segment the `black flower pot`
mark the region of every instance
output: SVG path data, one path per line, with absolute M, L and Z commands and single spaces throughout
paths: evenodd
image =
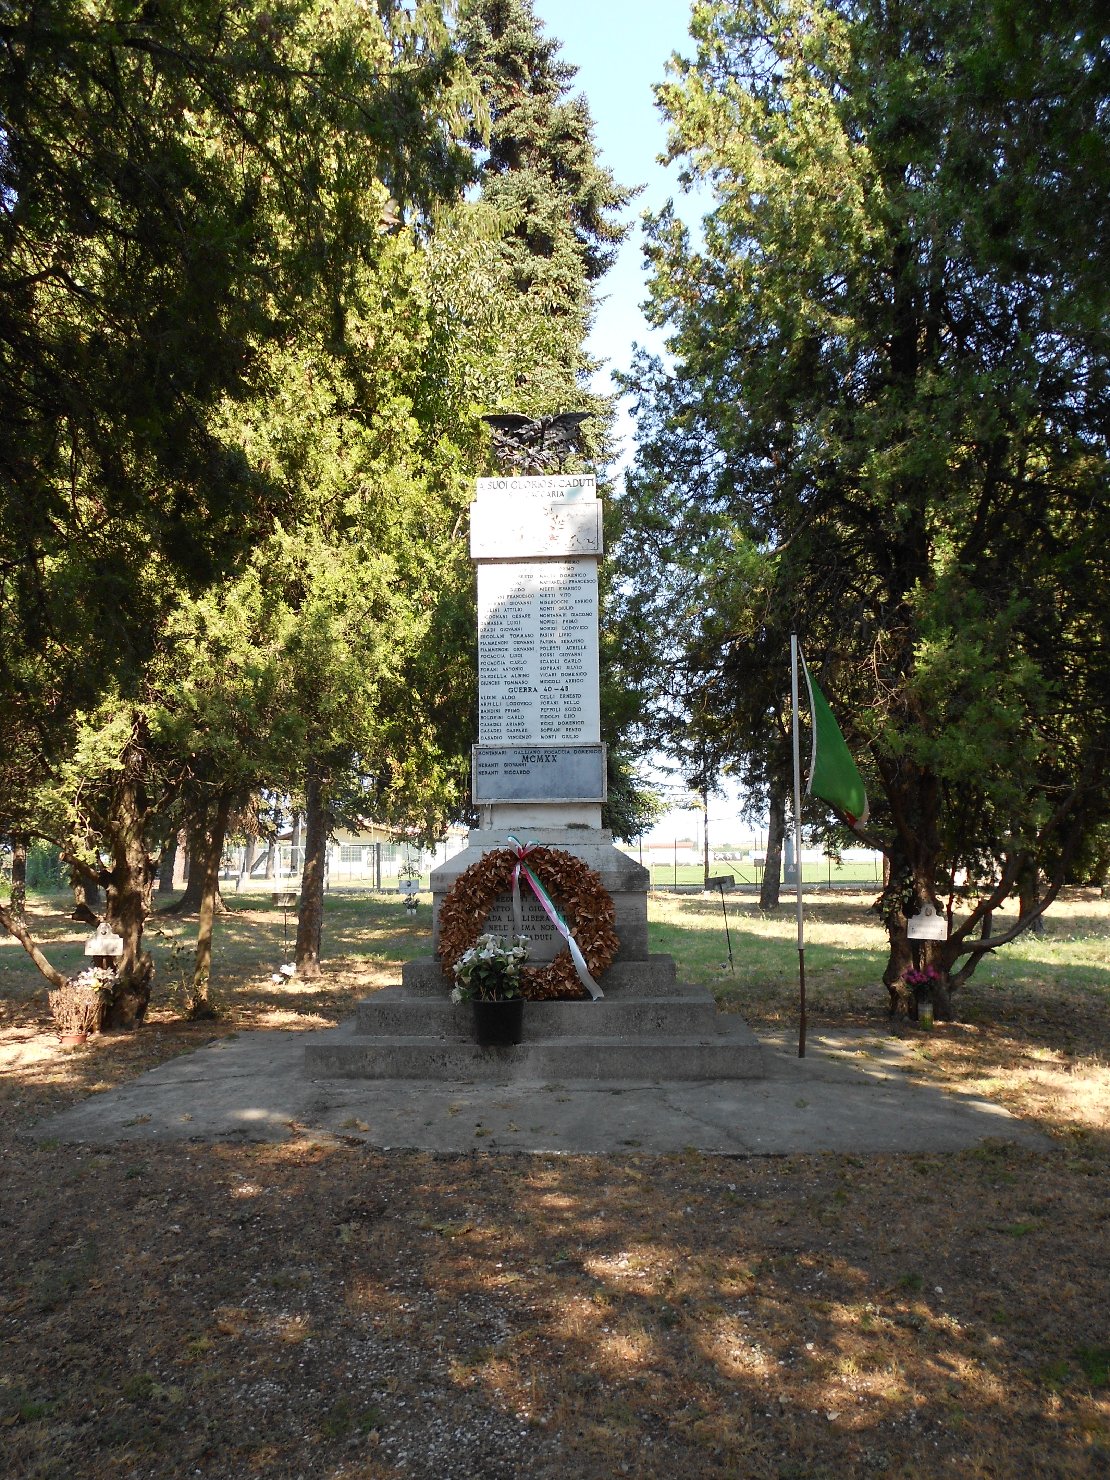
M 480 1046 L 505 1046 L 519 1044 L 522 1039 L 524 998 L 487 1001 L 476 999 L 472 1001 L 477 1041 Z

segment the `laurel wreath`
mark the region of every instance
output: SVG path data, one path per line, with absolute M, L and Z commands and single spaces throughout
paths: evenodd
M 563 850 L 538 846 L 528 850 L 525 862 L 554 899 L 585 959 L 590 973 L 595 979 L 610 966 L 619 944 L 615 929 L 616 909 L 598 874 L 579 858 Z M 482 933 L 490 908 L 499 896 L 509 892 L 518 855 L 511 849 L 491 850 L 460 874 L 439 907 L 439 950 L 445 976 L 451 977 L 453 965 Z M 572 1000 L 588 996 L 566 948 L 550 963 L 521 970 L 522 994 L 528 1000 Z M 529 888 L 526 880 L 521 880 L 521 890 Z

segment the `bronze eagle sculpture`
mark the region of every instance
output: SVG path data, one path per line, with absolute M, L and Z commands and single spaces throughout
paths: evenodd
M 572 453 L 583 449 L 581 426 L 594 415 L 589 412 L 564 412 L 533 419 L 521 413 L 507 412 L 484 415 L 482 419 L 489 425 L 495 458 L 506 470 L 537 474 L 555 470 L 562 471 L 567 459 Z

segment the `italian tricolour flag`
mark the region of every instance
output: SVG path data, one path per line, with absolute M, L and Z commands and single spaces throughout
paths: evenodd
M 868 819 L 868 803 L 862 779 L 830 707 L 819 687 L 812 679 L 803 655 L 800 655 L 809 696 L 812 734 L 812 747 L 807 793 L 824 800 L 844 813 L 853 827 L 862 826 Z

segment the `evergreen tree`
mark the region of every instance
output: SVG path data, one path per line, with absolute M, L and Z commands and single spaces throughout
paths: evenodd
M 277 13 L 253 3 L 230 11 L 207 0 L 135 10 L 54 0 L 6 7 L 0 26 L 5 63 L 0 84 L 0 291 L 0 603 L 6 631 L 0 657 L 0 826 L 53 836 L 95 873 L 107 851 L 108 918 L 124 937 L 117 1021 L 142 1019 L 152 969 L 140 943 L 151 890 L 151 839 L 189 779 L 189 755 L 175 755 L 158 717 L 177 708 L 162 679 L 187 674 L 178 613 L 243 575 L 255 553 L 315 516 L 314 489 L 294 426 L 264 446 L 249 436 L 253 408 L 280 401 L 298 374 L 305 385 L 366 331 L 380 268 L 405 220 L 428 223 L 433 202 L 456 197 L 469 171 L 468 153 L 450 142 L 461 117 L 463 71 L 439 11 L 300 0 Z M 198 688 L 208 693 L 230 665 L 214 630 Z M 371 399 L 359 414 L 395 435 L 409 408 L 395 395 L 395 417 Z M 218 793 L 226 784 L 212 756 L 232 757 L 233 746 L 210 739 L 196 751 Z
M 519 366 L 514 384 L 502 387 L 503 407 L 535 414 L 577 408 L 587 400 L 580 378 L 589 366 L 584 347 L 593 311 L 593 288 L 607 269 L 627 229 L 616 218 L 636 193 L 618 186 L 609 171 L 598 162 L 588 104 L 571 91 L 576 69 L 559 56 L 560 43 L 546 36 L 529 0 L 463 0 L 459 25 L 462 50 L 488 109 L 488 134 L 473 133 L 471 143 L 478 157 L 481 198 L 501 221 L 500 255 L 507 268 L 520 315 L 546 326 L 547 353 L 532 364 Z
M 1107 339 L 1107 53 L 1100 15 L 1088 0 L 885 3 L 857 0 L 744 0 L 694 8 L 695 61 L 679 62 L 658 96 L 672 124 L 672 155 L 715 193 L 700 245 L 668 211 L 655 220 L 649 245 L 654 315 L 670 327 L 674 369 L 642 362 L 637 373 L 645 450 L 627 507 L 629 569 L 642 551 L 692 621 L 676 646 L 721 747 L 756 770 L 772 767 L 786 671 L 786 633 L 796 628 L 860 755 L 876 801 L 871 839 L 886 850 L 891 875 L 881 903 L 892 946 L 884 981 L 905 1000 L 906 917 L 926 903 L 953 908 L 960 869 L 982 887 L 927 956 L 940 973 L 938 1010 L 983 955 L 1024 929 L 1093 848 L 1110 809 L 1110 643 L 1106 620 L 1108 370 Z M 1018 923 L 991 934 L 991 912 L 1015 890 L 1024 902 Z M 1040 902 L 1022 879 L 1048 877 Z M 653 615 L 651 591 L 633 621 Z
M 4 100 L 12 283 L 21 291 L 29 358 L 3 361 L 0 389 L 16 403 L 43 365 L 66 371 L 57 383 L 87 419 L 62 417 L 60 446 L 49 444 L 46 403 L 36 408 L 31 450 L 12 445 L 0 519 L 0 599 L 13 609 L 21 639 L 0 651 L 0 683 L 15 702 L 0 708 L 0 823 L 54 839 L 83 879 L 106 887 L 108 917 L 126 942 L 114 1024 L 142 1020 L 152 968 L 142 943 L 158 848 L 189 817 L 205 840 L 194 1003 L 206 1006 L 216 869 L 230 812 L 259 790 L 307 797 L 314 869 L 306 872 L 297 957 L 310 972 L 319 959 L 323 840 L 331 817 L 362 812 L 429 839 L 463 809 L 474 714 L 472 570 L 465 543 L 465 510 L 486 451 L 478 410 L 524 391 L 523 408 L 543 412 L 588 399 L 577 383 L 592 283 L 618 194 L 588 170 L 589 115 L 562 99 L 563 77 L 544 94 L 582 168 L 551 218 L 581 224 L 558 240 L 558 278 L 518 275 L 517 211 L 462 194 L 468 169 L 449 140 L 482 107 L 434 6 L 406 14 L 305 0 L 280 13 L 247 5 L 223 28 L 218 8 L 201 1 L 129 22 L 61 3 L 20 14 L 0 34 L 30 73 Z M 137 238 L 128 223 L 141 212 L 145 186 L 122 166 L 127 157 L 179 175 L 156 194 Z M 103 134 L 64 180 L 63 120 L 83 138 L 100 110 Z M 60 289 L 40 314 L 54 279 L 17 266 L 48 259 L 55 217 Z M 74 200 L 98 203 L 87 240 L 63 214 Z M 15 472 L 17 455 L 41 505 L 39 524 L 27 515 Z M 37 208 L 28 160 L 38 156 L 51 206 Z M 68 61 L 40 98 L 31 82 L 62 54 Z M 88 363 L 57 346 L 87 344 Z
M 0 651 L 0 819 L 14 811 L 42 757 L 66 745 L 73 713 L 95 704 L 105 682 L 134 683 L 165 610 L 180 589 L 198 590 L 230 568 L 289 511 L 266 471 L 223 434 L 221 408 L 256 395 L 258 356 L 322 314 L 340 336 L 353 281 L 380 250 L 375 213 L 391 194 L 411 216 L 460 187 L 470 158 L 449 142 L 460 68 L 445 28 L 430 6 L 395 20 L 391 9 L 298 0 L 276 12 L 258 3 L 229 8 L 212 0 L 126 7 L 74 0 L 19 1 L 0 14 L 0 602 L 6 635 Z

